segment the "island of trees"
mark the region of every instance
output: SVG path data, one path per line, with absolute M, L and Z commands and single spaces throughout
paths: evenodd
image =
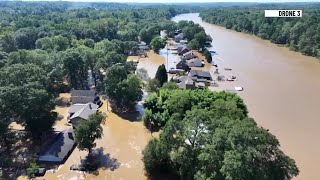
M 0 151 L 0 167 L 14 166 L 25 167 L 31 175 L 37 167 L 32 157 L 27 158 L 27 164 L 17 161 L 11 148 L 18 140 L 9 126 L 13 121 L 23 126 L 34 149 L 38 148 L 45 139 L 53 130 L 53 126 L 58 118 L 57 114 L 53 111 L 57 103 L 56 99 L 61 92 L 68 92 L 72 89 L 88 89 L 87 77 L 90 70 L 95 80 L 95 89 L 107 97 L 114 110 L 119 113 L 131 111 L 136 102 L 142 99 L 143 87 L 142 79 L 136 71 L 136 66 L 131 62 L 127 62 L 128 52 L 136 48 L 140 40 L 150 44 L 156 52 L 164 46 L 164 42 L 158 38 L 160 30 L 166 30 L 172 38 L 175 29 L 180 29 L 193 49 L 203 49 L 208 37 L 201 26 L 192 22 L 183 21 L 176 23 L 169 20 L 177 14 L 198 11 L 201 7 L 167 5 L 137 6 L 110 3 L 76 4 L 61 2 L 0 2 Z M 152 131 L 161 129 L 160 137 L 152 139 L 143 151 L 143 160 L 147 174 L 152 176 L 158 173 L 172 174 L 184 179 L 290 179 L 300 173 L 294 161 L 279 149 L 279 141 L 265 129 L 258 127 L 254 120 L 249 117 L 246 107 L 241 98 L 235 94 L 224 92 L 213 92 L 206 90 L 179 90 L 174 82 L 168 82 L 166 66 L 160 65 L 155 78 L 148 81 L 145 90 L 151 93 L 144 103 L 145 111 L 142 119 L 146 127 Z M 82 121 L 75 130 L 75 137 L 79 149 L 86 150 L 90 153 L 95 146 L 95 140 L 103 138 L 101 123 L 107 123 L 105 114 L 98 113 L 89 117 L 88 121 Z M 204 51 L 207 60 L 211 61 L 211 53 Z
M 308 4 L 302 5 L 296 4 L 290 5 L 286 4 L 272 5 L 263 5 L 239 7 L 211 8 L 201 12 L 200 16 L 204 21 L 223 26 L 227 28 L 242 32 L 250 33 L 262 38 L 270 40 L 274 43 L 284 45 L 295 51 L 298 51 L 306 55 L 312 56 L 320 58 L 320 9 L 319 2 L 315 4 Z M 264 9 L 299 9 L 303 10 L 303 14 L 302 18 L 268 18 L 264 17 Z

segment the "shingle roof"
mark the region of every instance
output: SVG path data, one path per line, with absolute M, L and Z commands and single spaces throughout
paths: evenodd
M 88 119 L 90 115 L 91 115 L 97 112 L 99 106 L 95 104 L 91 103 L 87 103 L 89 104 L 86 104 L 79 110 L 74 113 L 70 118 L 71 121 L 73 119 L 79 117 L 83 119 Z M 80 107 L 78 107 L 73 108 L 76 109 Z
M 91 90 L 71 90 L 71 96 L 93 96 L 94 97 L 96 93 L 95 91 Z
M 70 129 L 63 131 L 65 132 L 60 132 L 57 137 L 53 143 L 44 154 L 39 156 L 38 160 L 42 162 L 61 163 L 67 159 L 68 155 L 70 155 L 71 152 L 75 146 L 74 133 L 73 128 L 70 128 Z M 70 139 L 69 134 L 71 134 L 73 138 L 74 139 Z
M 203 65 L 202 61 L 198 58 L 192 58 L 194 59 L 187 60 L 187 63 L 189 67 L 199 67 L 203 66 Z
M 202 77 L 208 78 L 212 79 L 210 72 L 206 71 L 198 70 L 192 70 L 189 72 L 189 76 L 193 77 L 196 76 L 201 78 Z
M 79 104 L 77 103 L 83 104 L 90 103 L 88 102 L 93 102 L 95 97 L 93 96 L 72 96 L 71 98 L 71 102 L 74 104 Z

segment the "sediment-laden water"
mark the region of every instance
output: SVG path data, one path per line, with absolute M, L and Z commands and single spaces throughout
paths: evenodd
M 303 179 L 307 180 L 320 179 L 319 166 L 320 158 L 319 154 L 320 150 L 320 76 L 320 62 L 315 58 L 304 56 L 297 52 L 293 52 L 284 47 L 280 47 L 268 41 L 247 34 L 236 32 L 214 25 L 203 22 L 197 14 L 183 14 L 173 18 L 172 21 L 188 20 L 199 24 L 205 29 L 206 33 L 213 37 L 213 45 L 210 49 L 215 50 L 217 54 L 212 58 L 220 65 L 227 66 L 232 68 L 232 72 L 238 79 L 236 85 L 244 87 L 244 91 L 239 94 L 244 100 L 248 107 L 251 117 L 255 118 L 258 124 L 269 129 L 272 134 L 276 135 L 280 142 L 282 150 L 291 157 L 295 159 L 301 172 L 297 179 Z

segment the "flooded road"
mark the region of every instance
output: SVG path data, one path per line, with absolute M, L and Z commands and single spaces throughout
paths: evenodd
M 238 77 L 237 85 L 244 87 L 244 91 L 239 94 L 245 101 L 250 112 L 250 116 L 254 118 L 258 124 L 266 128 L 270 129 L 271 133 L 277 136 L 285 153 L 295 159 L 300 170 L 300 175 L 295 179 L 311 180 L 316 179 L 320 179 L 319 166 L 320 158 L 319 154 L 320 150 L 320 89 L 320 64 L 316 58 L 308 57 L 296 52 L 293 52 L 284 47 L 280 47 L 265 40 L 247 34 L 236 32 L 214 25 L 209 24 L 202 21 L 198 14 L 183 14 L 173 18 L 174 21 L 189 20 L 200 24 L 213 39 L 213 45 L 210 49 L 216 51 L 217 55 L 213 56 L 213 59 L 217 64 L 231 67 L 234 75 Z

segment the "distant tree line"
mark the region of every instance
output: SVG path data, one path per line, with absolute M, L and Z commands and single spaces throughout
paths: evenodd
M 271 42 L 284 45 L 295 51 L 303 52 L 303 54 L 320 58 L 320 6 L 319 2 L 314 4 L 296 5 L 290 5 L 286 4 L 257 6 L 239 7 L 211 8 L 200 13 L 200 17 L 207 22 L 220 25 L 240 32 L 245 32 L 253 34 L 265 39 L 271 40 Z M 303 9 L 303 16 L 300 18 L 268 18 L 264 17 L 264 9 Z

